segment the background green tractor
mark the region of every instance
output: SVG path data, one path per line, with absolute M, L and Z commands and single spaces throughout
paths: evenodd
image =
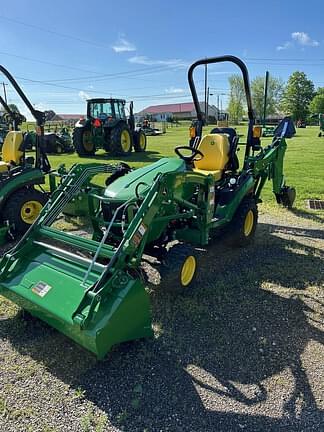
M 37 218 L 48 198 L 48 194 L 43 190 L 41 185 L 45 183 L 45 176 L 50 170 L 50 165 L 43 147 L 44 125 L 45 120 L 44 113 L 35 109 L 10 73 L 4 67 L 0 65 L 0 70 L 10 82 L 36 121 L 37 131 L 35 142 L 36 155 L 26 155 L 26 140 L 29 135 L 17 130 L 19 125 L 22 121 L 22 116 L 18 113 L 12 112 L 3 99 L 0 96 L 0 102 L 4 107 L 10 120 L 11 129 L 5 136 L 2 148 L 2 157 L 0 163 L 0 243 L 4 243 L 8 238 L 9 233 L 11 238 L 21 235 L 26 232 L 31 225 Z
M 121 99 L 114 99 L 96 98 L 87 101 L 87 114 L 86 119 L 82 119 L 77 122 L 73 134 L 73 143 L 77 153 L 81 156 L 90 156 L 95 154 L 96 150 L 102 149 L 115 155 L 125 156 L 129 155 L 133 147 L 136 152 L 144 152 L 146 149 L 146 137 L 141 128 L 136 128 L 134 119 L 133 108 L 133 103 L 131 102 L 129 108 L 129 116 L 128 120 L 125 111 L 126 101 Z
M 54 154 L 73 153 L 75 150 L 73 145 L 71 136 L 66 128 L 62 128 L 59 132 L 44 132 L 43 143 L 44 151 L 48 154 Z M 36 139 L 37 135 L 35 131 L 27 131 L 28 137 L 26 137 L 26 143 L 27 149 L 31 150 L 35 147 L 36 143 Z

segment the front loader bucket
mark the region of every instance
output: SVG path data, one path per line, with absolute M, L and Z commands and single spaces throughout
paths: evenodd
M 138 275 L 138 270 L 149 232 L 149 228 L 165 196 L 160 192 L 165 186 L 159 181 L 155 181 L 145 196 L 141 205 L 118 241 L 111 230 L 117 219 L 117 215 L 123 215 L 132 201 L 128 199 L 116 208 L 110 222 L 97 221 L 97 211 L 93 205 L 93 199 L 106 202 L 106 197 L 98 192 L 98 188 L 89 186 L 91 179 L 98 174 L 112 173 L 111 166 L 98 164 L 78 164 L 72 168 L 55 191 L 35 222 L 16 246 L 0 260 L 0 293 L 69 337 L 87 349 L 96 354 L 98 358 L 103 358 L 113 345 L 126 341 L 152 336 L 149 297 Z M 67 204 L 80 193 L 81 189 L 88 192 L 89 211 L 93 227 L 92 237 L 73 234 L 63 230 L 55 224 Z M 110 233 L 114 240 L 110 241 Z
M 95 354 L 99 358 L 103 358 L 114 344 L 139 338 L 152 336 L 149 301 L 148 296 L 140 280 L 120 272 L 108 278 L 99 295 L 94 295 L 91 289 L 106 267 L 95 262 L 89 273 L 85 285 L 84 277 L 89 268 L 90 260 L 51 245 L 37 241 L 32 241 L 32 247 L 28 243 L 16 252 L 7 254 L 0 263 L 0 293 L 37 317 L 41 319 Z

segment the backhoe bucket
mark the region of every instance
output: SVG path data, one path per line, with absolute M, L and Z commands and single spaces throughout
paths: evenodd
M 148 296 L 140 280 L 132 277 L 127 272 L 117 271 L 107 278 L 100 292 L 95 293 L 92 289 L 105 270 L 105 266 L 46 243 L 39 241 L 32 241 L 32 246 L 27 243 L 15 253 L 5 255 L 1 263 L 0 274 L 0 293 L 37 317 L 41 319 L 95 354 L 99 359 L 103 358 L 113 345 L 125 341 L 152 336 L 149 301 Z M 91 240 L 84 240 L 91 243 L 96 243 Z

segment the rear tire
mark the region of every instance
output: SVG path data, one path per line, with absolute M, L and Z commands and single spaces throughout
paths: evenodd
M 229 241 L 232 246 L 239 247 L 244 247 L 249 245 L 252 241 L 254 237 L 257 225 L 258 217 L 258 211 L 255 199 L 247 197 L 242 200 L 229 226 Z
M 145 152 L 147 144 L 147 140 L 146 136 L 144 132 L 140 130 L 141 131 L 136 131 L 134 134 L 134 148 L 135 152 Z
M 115 126 L 111 131 L 111 152 L 115 155 L 127 156 L 131 153 L 132 149 L 133 142 L 132 135 L 129 128 L 126 124 L 120 123 Z
M 196 277 L 198 264 L 197 255 L 195 249 L 191 246 L 187 244 L 177 244 L 166 252 L 160 269 L 161 283 L 164 289 L 172 293 L 181 293 L 185 294 L 191 290 L 194 281 Z
M 75 128 L 72 135 L 73 143 L 75 149 L 79 156 L 91 156 L 95 154 L 96 148 L 95 150 L 95 145 L 92 140 L 91 131 L 87 129 L 81 128 Z
M 22 189 L 13 193 L 6 203 L 3 212 L 3 221 L 9 221 L 10 226 L 13 226 L 12 231 L 15 234 L 21 235 L 25 233 L 32 224 L 37 218 L 40 212 L 47 201 L 47 195 L 30 187 L 29 189 Z

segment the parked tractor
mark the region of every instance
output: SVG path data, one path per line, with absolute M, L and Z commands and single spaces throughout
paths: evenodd
M 67 128 L 63 128 L 58 132 L 44 132 L 43 143 L 44 151 L 48 154 L 52 154 L 73 153 L 75 150 L 73 145 L 71 136 Z M 36 143 L 36 139 L 37 135 L 35 131 L 31 131 L 27 132 L 28 136 L 26 139 L 26 144 L 29 150 L 35 147 Z
M 210 243 L 227 241 L 236 246 L 244 247 L 252 242 L 257 228 L 258 212 L 262 189 L 267 180 L 271 180 L 277 202 L 291 208 L 296 192 L 286 185 L 283 173 L 283 162 L 287 145 L 283 135 L 274 137 L 271 144 L 261 147 L 261 128 L 254 126 L 255 122 L 247 68 L 239 58 L 232 55 L 199 60 L 189 67 L 188 80 L 197 114 L 194 139 L 191 144 L 175 147 L 175 157 L 161 159 L 150 165 L 134 170 L 123 164 L 115 168 L 113 174 L 107 177 L 105 186 L 96 185 L 93 180 L 96 175 L 112 172 L 112 165 L 92 163 L 74 165 L 54 192 L 37 220 L 15 248 L 5 254 L 0 263 L 0 294 L 6 296 L 37 317 L 43 320 L 101 358 L 116 344 L 153 335 L 151 323 L 149 299 L 140 270 L 143 254 L 154 257 L 161 275 L 163 287 L 174 293 L 179 291 L 186 292 L 194 287 L 195 276 L 199 270 L 199 260 L 196 249 Z M 194 70 L 199 66 L 221 62 L 232 62 L 239 68 L 243 76 L 249 118 L 244 160 L 241 167 L 237 158 L 238 136 L 233 128 L 203 135 L 204 118 L 201 111 L 193 78 Z M 61 215 L 68 204 L 84 196 L 91 228 L 83 236 L 63 229 Z
M 139 124 L 146 136 L 158 136 L 163 134 L 163 130 L 162 132 L 160 129 L 152 127 L 150 121 L 146 119 L 141 123 Z
M 45 184 L 45 176 L 50 170 L 50 165 L 47 156 L 43 149 L 42 141 L 44 132 L 44 114 L 34 108 L 13 77 L 4 67 L 0 65 L 0 70 L 10 82 L 36 121 L 37 128 L 36 145 L 36 151 L 35 156 L 26 155 L 26 139 L 27 135 L 17 129 L 22 120 L 22 116 L 18 113 L 12 112 L 3 99 L 0 96 L 0 102 L 4 107 L 11 122 L 11 126 L 13 130 L 9 131 L 5 136 L 2 148 L 2 159 L 0 162 L 0 243 L 4 243 L 7 239 L 9 234 L 11 238 L 19 236 L 26 232 L 27 230 L 36 219 L 40 211 L 48 199 L 48 194 L 43 190 L 41 185 Z
M 77 153 L 81 156 L 93 156 L 98 149 L 102 149 L 114 155 L 125 156 L 129 155 L 133 149 L 137 152 L 145 152 L 147 143 L 146 137 L 141 128 L 136 128 L 134 118 L 132 101 L 129 106 L 129 119 L 126 115 L 125 110 L 126 101 L 121 99 L 96 99 L 91 99 L 87 101 L 87 115 L 85 119 L 81 119 L 76 123 L 73 135 L 73 143 Z

